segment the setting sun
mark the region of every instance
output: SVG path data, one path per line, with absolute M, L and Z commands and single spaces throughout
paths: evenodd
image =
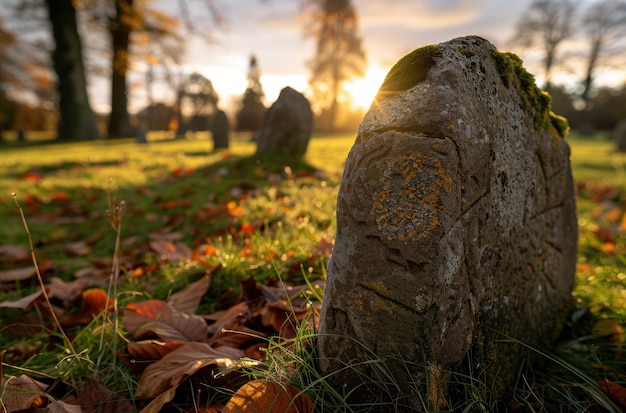
M 345 83 L 344 87 L 350 98 L 351 104 L 352 107 L 367 110 L 370 106 L 374 98 L 386 75 L 387 70 L 375 64 L 368 68 L 364 77 L 354 79 Z

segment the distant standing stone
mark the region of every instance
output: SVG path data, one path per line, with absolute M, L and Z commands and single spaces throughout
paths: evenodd
M 568 144 L 564 141 L 568 123 L 550 112 L 550 97 L 536 87 L 533 76 L 524 70 L 518 56 L 498 52 L 493 45 L 480 37 L 465 37 L 415 50 L 401 59 L 390 71 L 362 123 L 355 143 L 348 156 L 338 196 L 336 242 L 329 264 L 318 342 L 322 373 L 331 377 L 344 394 L 354 390 L 353 401 L 375 403 L 393 400 L 396 412 L 449 409 L 447 402 L 465 394 L 452 386 L 468 376 L 483 381 L 497 399 L 511 383 L 527 353 L 525 347 L 510 341 L 509 337 L 537 346 L 551 344 L 561 329 L 571 304 L 577 251 L 577 222 Z M 381 360 L 390 375 L 381 374 L 380 365 L 365 360 Z M 392 376 L 397 386 L 381 387 Z
M 277 100 L 266 113 L 257 141 L 257 153 L 301 156 L 305 154 L 312 131 L 312 114 L 310 104 L 304 96 L 290 87 L 282 89 Z
M 616 145 L 619 152 L 626 152 L 626 119 L 621 119 L 616 125 L 613 131 L 613 139 Z
M 212 126 L 212 136 L 214 144 L 214 149 L 225 149 L 229 147 L 229 124 L 228 119 L 226 113 L 222 110 L 217 110 L 214 116 Z
M 136 131 L 137 133 L 137 138 L 136 142 L 141 144 L 145 144 L 148 142 L 147 139 L 147 128 L 143 127 L 138 127 Z

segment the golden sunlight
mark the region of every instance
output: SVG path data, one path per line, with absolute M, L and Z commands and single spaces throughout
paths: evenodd
M 364 77 L 360 78 L 355 78 L 344 83 L 344 88 L 349 96 L 351 106 L 355 109 L 357 108 L 367 110 L 370 106 L 387 73 L 387 70 L 375 64 L 368 68 Z

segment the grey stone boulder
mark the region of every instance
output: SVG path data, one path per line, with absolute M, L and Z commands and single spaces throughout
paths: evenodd
M 217 110 L 214 116 L 212 123 L 211 133 L 214 145 L 214 149 L 227 149 L 229 146 L 229 136 L 230 128 L 228 118 L 226 114 L 223 110 Z
M 565 120 L 550 112 L 550 97 L 539 89 L 516 55 L 498 52 L 490 42 L 479 37 L 465 37 L 415 50 L 400 59 L 390 71 L 360 127 L 356 140 L 348 156 L 338 196 L 336 244 L 329 262 L 318 340 L 321 370 L 356 403 L 389 403 L 382 411 L 417 411 L 447 409 L 464 400 L 462 383 L 468 376 L 484 382 L 496 399 L 509 386 L 529 354 L 522 343 L 539 346 L 550 345 L 556 339 L 571 308 L 577 250 L 577 219 Z
M 312 130 L 312 113 L 310 104 L 304 95 L 289 87 L 285 87 L 281 91 L 277 100 L 266 113 L 257 141 L 257 154 L 268 154 L 279 155 L 302 156 L 306 153 Z

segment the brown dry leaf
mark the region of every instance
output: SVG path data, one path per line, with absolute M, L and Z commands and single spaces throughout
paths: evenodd
M 183 243 L 179 242 L 175 243 L 171 241 L 167 240 L 160 239 L 158 240 L 153 240 L 149 242 L 150 248 L 162 256 L 166 257 L 169 260 L 188 260 L 191 256 L 191 250 L 188 246 Z
M 97 314 L 107 309 L 112 309 L 114 303 L 113 299 L 108 297 L 106 292 L 102 289 L 98 288 L 94 288 L 83 292 L 83 311 L 89 313 L 93 314 Z
M 225 347 L 240 348 L 244 348 L 256 343 L 263 341 L 267 334 L 247 327 L 242 325 L 237 324 L 230 328 L 227 326 L 222 330 L 215 334 L 208 342 L 211 346 L 218 347 L 227 346 Z
M 45 403 L 49 398 L 45 392 L 46 385 L 36 381 L 25 375 L 17 377 L 12 377 L 8 378 L 0 377 L 0 387 L 2 390 L 2 400 L 3 412 L 10 413 L 24 411 L 33 407 L 39 407 Z
M 77 242 L 66 243 L 62 246 L 62 250 L 66 253 L 70 255 L 77 256 L 84 256 L 90 254 L 92 250 L 90 245 L 86 240 L 76 241 Z
M 208 343 L 215 347 L 228 346 L 228 347 L 239 348 L 247 347 L 252 343 L 263 339 L 267 334 L 252 329 L 245 326 L 250 317 L 248 306 L 246 302 L 241 302 L 231 307 L 220 315 L 214 323 L 209 326 L 209 333 L 210 339 Z
M 12 282 L 25 280 L 36 276 L 36 270 L 34 266 L 16 268 L 5 270 L 0 271 L 0 282 Z
M 261 321 L 263 325 L 273 327 L 283 338 L 290 339 L 296 337 L 296 328 L 300 321 L 304 319 L 308 312 L 308 308 L 294 308 L 286 301 L 276 301 L 266 304 L 261 310 Z
M 194 313 L 199 305 L 202 298 L 208 290 L 210 285 L 210 275 L 206 275 L 198 280 L 190 284 L 182 290 L 170 296 L 168 303 L 170 305 L 177 310 L 181 312 L 192 314 Z
M 296 308 L 305 308 L 309 302 L 308 296 L 312 293 L 308 285 L 290 286 L 269 286 L 261 284 L 257 286 L 268 302 L 271 302 L 284 300 L 289 301 L 292 307 Z M 312 283 L 313 288 L 323 291 L 325 283 L 320 280 Z
M 112 309 L 114 300 L 108 297 L 106 291 L 98 288 L 95 288 L 82 292 L 82 308 L 80 312 L 76 314 L 72 314 L 64 316 L 61 321 L 62 326 L 66 327 L 73 326 L 86 325 L 90 323 L 96 315 L 107 309 Z
M 103 279 L 109 276 L 111 272 L 110 268 L 86 267 L 81 269 L 77 270 L 73 273 L 74 278 L 79 279 Z
M 44 412 L 53 413 L 83 413 L 81 406 L 67 403 L 60 400 L 52 400 L 45 408 Z
M 163 406 L 167 403 L 173 400 L 178 386 L 175 386 L 162 393 L 157 397 L 155 398 L 147 405 L 139 412 L 141 413 L 160 413 Z
M 173 232 L 169 231 L 171 232 L 153 232 L 147 235 L 149 240 L 172 241 L 179 240 L 184 238 L 183 234 L 179 232 Z
M 7 334 L 16 337 L 33 337 L 34 335 L 50 331 L 45 324 L 41 313 L 29 312 L 31 313 L 23 313 L 9 319 L 4 319 L 3 322 L 2 335 Z
M 600 388 L 616 403 L 622 407 L 626 407 L 626 388 L 622 386 L 617 383 L 610 381 L 602 381 L 598 383 Z
M 308 413 L 312 412 L 313 404 L 309 396 L 292 386 L 286 385 L 271 381 L 254 380 L 242 386 L 230 399 L 222 411 L 222 413 L 264 413 L 268 412 L 277 413 Z
M 248 303 L 242 302 L 232 306 L 225 311 L 221 313 L 221 314 L 210 327 L 210 333 L 214 334 L 218 332 L 227 326 L 232 325 L 234 320 L 240 320 L 240 324 L 244 324 L 249 317 L 249 312 L 247 304 Z
M 83 292 L 89 284 L 89 281 L 85 279 L 80 279 L 69 282 L 64 281 L 58 277 L 53 277 L 46 286 L 49 298 L 58 300 L 62 302 L 64 307 L 69 307 L 74 302 L 78 300 Z
M 0 308 L 9 308 L 20 309 L 25 310 L 29 308 L 33 302 L 37 300 L 42 294 L 41 290 L 20 299 L 15 301 L 6 301 L 0 302 Z
M 17 245 L 2 245 L 0 248 L 0 263 L 10 264 L 27 261 L 31 259 L 28 251 L 25 247 Z
M 82 379 L 85 384 L 83 389 L 78 398 L 81 408 L 84 413 L 114 413 L 135 412 L 135 407 L 131 402 L 123 399 L 118 395 L 112 392 L 89 376 Z
M 225 347 L 216 349 L 205 343 L 189 342 L 170 352 L 160 360 L 148 366 L 140 378 L 135 394 L 135 398 L 149 398 L 156 397 L 172 388 L 177 386 L 187 377 L 192 375 L 202 368 L 213 365 L 219 370 L 230 369 L 234 367 L 235 361 L 244 356 L 241 350 Z
M 134 358 L 140 360 L 160 360 L 167 354 L 184 344 L 180 342 L 164 342 L 153 340 L 143 340 L 145 341 L 133 342 L 129 342 L 126 347 L 129 355 Z
M 124 310 L 124 324 L 127 331 L 131 332 L 136 339 L 138 339 L 154 335 L 164 341 L 184 342 L 193 341 L 206 341 L 208 337 L 208 327 L 204 319 L 199 316 L 179 312 L 164 302 L 159 300 L 149 300 L 144 302 L 128 304 Z

